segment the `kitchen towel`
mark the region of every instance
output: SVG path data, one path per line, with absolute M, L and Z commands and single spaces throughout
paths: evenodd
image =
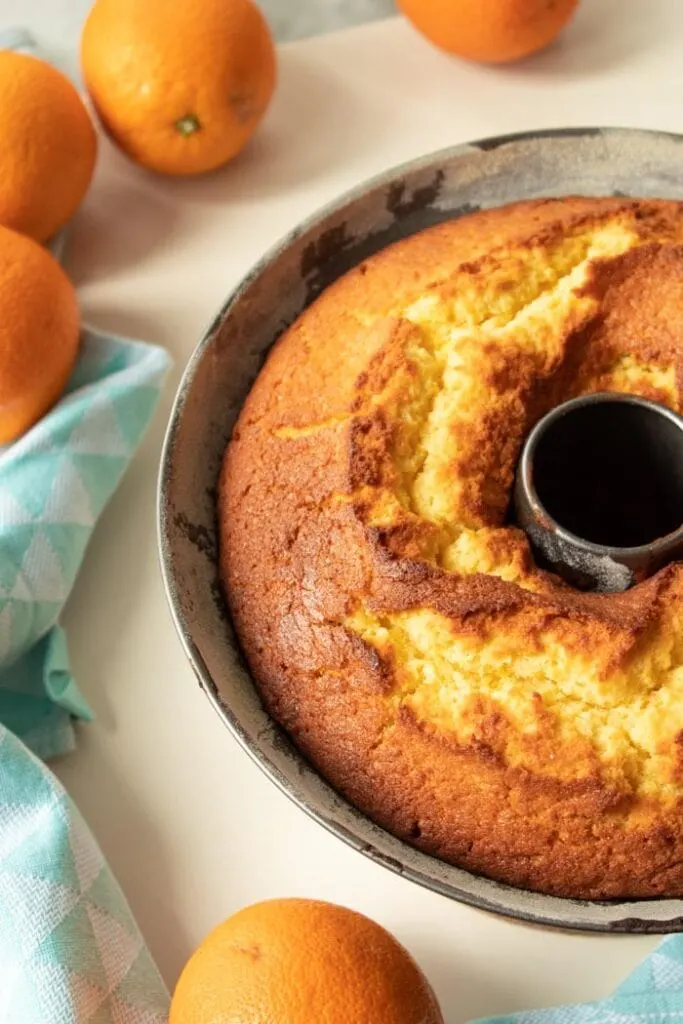
M 10 732 L 0 724 L 0 1024 L 166 1024 L 169 996 L 124 898 L 87 826 L 56 777 Z
M 683 935 L 676 934 L 664 939 L 656 948 L 622 983 L 613 994 L 603 1000 L 570 1005 L 544 1010 L 525 1011 L 505 1016 L 488 1018 L 478 1024 L 672 1024 L 683 1019 Z
M 65 394 L 57 406 L 23 437 L 0 452 L 0 721 L 17 735 L 42 759 L 71 750 L 74 743 L 73 718 L 90 719 L 90 712 L 70 671 L 66 638 L 59 624 L 59 615 L 72 588 L 94 526 L 135 451 L 154 410 L 170 358 L 158 347 L 86 330 L 82 332 L 80 354 Z
M 41 761 L 74 748 L 74 720 L 92 716 L 71 672 L 66 635 L 58 622 L 97 520 L 117 486 L 151 419 L 170 360 L 162 348 L 83 328 L 78 359 L 65 392 L 53 409 L 18 441 L 0 448 L 0 1024 L 165 1024 L 169 995 L 147 950 L 124 897 L 86 825 L 60 783 Z M 34 49 L 31 37 L 21 30 L 0 36 L 0 48 Z M 63 236 L 50 248 L 60 255 Z

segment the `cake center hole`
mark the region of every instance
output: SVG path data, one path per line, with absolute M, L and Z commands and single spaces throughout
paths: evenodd
M 596 544 L 620 548 L 646 545 L 676 530 L 683 522 L 683 431 L 664 413 L 646 406 L 618 401 L 588 404 L 571 409 L 550 424 L 539 441 L 533 462 L 533 480 L 537 496 L 544 508 L 558 524 L 582 539 Z

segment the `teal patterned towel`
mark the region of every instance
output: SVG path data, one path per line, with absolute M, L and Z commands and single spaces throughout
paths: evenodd
M 71 590 L 94 525 L 125 470 L 153 413 L 170 359 L 159 347 L 83 331 L 80 355 L 65 396 L 45 418 L 18 441 L 0 452 L 0 1024 L 164 1024 L 169 997 L 139 934 L 125 900 L 79 814 L 53 775 L 30 751 L 44 758 L 70 750 L 74 743 L 73 718 L 90 719 L 90 712 L 71 674 L 65 635 L 57 620 Z
M 125 900 L 79 814 L 52 773 L 38 760 L 69 751 L 74 745 L 73 720 L 92 717 L 71 673 L 66 639 L 58 616 L 71 590 L 95 524 L 134 453 L 152 416 L 170 360 L 162 349 L 84 329 L 76 366 L 61 401 L 19 441 L 0 449 L 0 1024 L 165 1024 L 169 997 L 133 920 Z M 0 47 L 34 50 L 32 38 L 22 30 L 0 36 Z M 59 254 L 61 238 L 51 248 Z
M 27 749 L 44 758 L 70 750 L 74 743 L 73 718 L 90 719 L 90 712 L 71 674 L 65 634 L 59 625 L 59 614 L 70 592 L 95 523 L 133 455 L 155 408 L 170 358 L 160 348 L 84 330 L 79 358 L 66 393 L 56 407 L 21 439 L 0 452 L 0 1024 L 163 1024 L 169 999 L 123 897 L 79 815 L 52 773 Z
M 80 357 L 62 401 L 24 437 L 0 453 L 0 720 L 43 759 L 73 748 L 73 717 L 89 719 L 91 714 L 70 673 L 66 640 L 57 620 L 71 590 L 94 525 L 133 454 L 156 405 L 160 385 L 169 364 L 167 353 L 156 347 L 83 331 Z
M 0 725 L 0 1023 L 9 1024 L 166 1024 L 168 995 L 140 935 L 125 900 L 83 820 L 54 776 L 9 732 Z
M 610 997 L 605 1000 L 572 1005 L 546 1010 L 529 1011 L 488 1019 L 478 1024 L 672 1024 L 683 1019 L 683 935 L 675 935 L 667 938 L 635 969 Z

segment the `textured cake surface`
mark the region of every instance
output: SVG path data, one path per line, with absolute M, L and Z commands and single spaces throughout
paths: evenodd
M 559 895 L 598 898 L 683 894 L 683 565 L 674 563 L 622 595 L 582 594 L 535 565 L 525 535 L 509 523 L 508 513 L 515 467 L 524 438 L 537 419 L 561 401 L 590 391 L 613 390 L 646 396 L 681 412 L 683 333 L 683 205 L 668 202 L 570 198 L 529 202 L 476 214 L 424 231 L 377 254 L 335 283 L 279 339 L 248 397 L 226 453 L 219 494 L 221 574 L 240 641 L 268 709 L 333 786 L 385 828 L 434 855 L 497 880 Z

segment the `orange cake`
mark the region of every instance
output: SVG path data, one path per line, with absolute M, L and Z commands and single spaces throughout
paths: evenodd
M 510 497 L 520 447 L 533 424 L 559 402 L 590 391 L 613 390 L 645 396 L 681 412 L 683 333 L 683 205 L 672 202 L 569 198 L 521 203 L 444 223 L 387 248 L 334 283 L 280 338 L 246 401 L 225 457 L 219 496 L 221 574 L 238 636 L 267 709 L 336 789 L 387 830 L 441 859 L 506 883 L 565 896 L 595 898 L 683 896 L 683 565 L 675 562 L 622 595 L 581 593 L 535 565 L 526 536 L 509 520 Z

